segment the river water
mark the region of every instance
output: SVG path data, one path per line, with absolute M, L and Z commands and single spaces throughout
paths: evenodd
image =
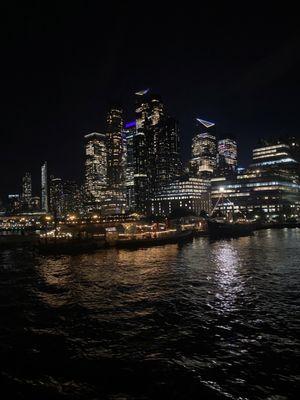
M 300 252 L 300 229 L 257 231 L 253 236 L 230 240 L 209 241 L 206 237 L 181 246 L 171 245 L 134 251 L 110 249 L 93 254 L 75 256 L 47 257 L 20 250 L 0 252 L 0 328 L 1 390 L 9 392 L 6 398 L 17 399 L 221 399 L 262 399 L 279 400 L 295 398 L 299 388 Z

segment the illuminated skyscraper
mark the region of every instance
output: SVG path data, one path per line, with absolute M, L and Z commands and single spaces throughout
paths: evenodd
M 165 107 L 159 95 L 151 95 L 149 99 L 148 119 L 145 124 L 147 155 L 147 174 L 148 178 L 147 201 L 157 189 L 159 185 L 157 172 L 160 166 L 160 156 L 165 157 L 165 152 L 167 149 L 167 141 L 170 137 L 168 130 L 167 132 L 167 127 L 172 128 L 165 123 L 168 117 L 166 113 Z
M 202 177 L 211 177 L 216 170 L 217 162 L 217 145 L 215 131 L 215 123 L 196 118 L 198 131 L 192 140 L 192 158 L 190 164 L 190 168 L 193 176 Z
M 107 117 L 106 144 L 107 152 L 107 188 L 105 193 L 105 197 L 102 210 L 102 213 L 106 215 L 120 214 L 125 212 L 126 208 L 125 176 L 126 155 L 125 153 L 126 147 L 126 138 L 123 129 L 122 108 L 115 106 L 109 110 Z
M 85 166 L 85 187 L 87 196 L 88 210 L 101 209 L 101 204 L 103 200 L 103 197 L 107 182 L 107 162 L 106 139 L 105 135 L 95 132 L 84 136 L 86 141 L 85 148 L 86 157 Z
M 123 123 L 122 114 L 122 109 L 119 107 L 112 107 L 108 113 L 107 118 L 106 142 L 107 154 L 107 182 L 108 188 L 112 188 L 115 189 L 119 188 L 123 188 L 124 184 L 125 176 L 124 153 Z
M 224 138 L 226 139 L 219 140 L 218 143 L 218 172 L 221 174 L 229 174 L 236 171 L 237 165 L 237 145 L 236 141 L 232 138 Z
M 136 92 L 136 134 L 134 140 L 134 150 L 135 172 L 134 176 L 135 188 L 135 196 L 136 206 L 139 211 L 145 213 L 149 207 L 149 202 L 154 193 L 163 185 L 174 179 L 178 178 L 181 172 L 181 166 L 179 150 L 179 141 L 178 126 L 176 121 L 168 116 L 160 97 L 156 95 L 150 95 L 148 91 Z
M 63 183 L 61 178 L 55 178 L 54 176 L 50 176 L 49 194 L 50 196 L 50 211 L 54 216 L 55 217 L 62 217 L 64 208 L 64 198 L 63 187 Z
M 146 135 L 149 128 L 149 110 L 150 106 L 149 101 L 148 90 L 136 93 L 136 134 L 133 141 L 134 151 L 134 160 L 135 164 L 134 173 L 135 199 L 136 209 L 144 213 L 146 209 L 146 202 L 148 186 L 148 153 Z
M 77 213 L 82 213 L 84 210 L 84 192 L 81 188 L 75 181 L 71 180 L 67 180 L 63 182 L 64 204 L 64 214 Z
M 41 205 L 42 211 L 47 212 L 49 211 L 48 194 L 48 179 L 47 162 L 46 162 L 42 165 L 41 170 Z
M 181 176 L 182 172 L 182 165 L 180 156 L 179 130 L 177 121 L 170 117 L 166 117 L 158 123 L 156 131 L 157 150 L 155 162 L 156 170 L 154 187 L 155 191 L 159 190 L 163 187 Z
M 129 210 L 135 210 L 135 203 L 134 180 L 135 165 L 134 154 L 134 147 L 133 145 L 136 132 L 136 123 L 137 122 L 133 121 L 126 124 L 123 133 L 126 139 L 125 144 L 125 179 L 126 201 Z
M 24 206 L 28 208 L 30 206 L 30 202 L 32 195 L 32 183 L 31 174 L 28 172 L 27 172 L 22 179 L 22 202 Z

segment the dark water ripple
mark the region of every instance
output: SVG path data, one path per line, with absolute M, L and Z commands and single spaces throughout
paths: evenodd
M 252 237 L 228 241 L 209 242 L 204 237 L 182 247 L 172 245 L 135 251 L 109 250 L 90 255 L 59 257 L 42 257 L 20 250 L 0 252 L 0 337 L 1 375 L 2 387 L 11 392 L 9 398 L 28 399 L 234 399 L 258 399 L 279 400 L 296 398 L 299 387 L 299 346 L 300 230 L 261 231 Z

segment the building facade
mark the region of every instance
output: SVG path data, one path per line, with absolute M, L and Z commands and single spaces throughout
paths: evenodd
M 88 211 L 96 210 L 100 210 L 101 208 L 107 184 L 107 160 L 106 137 L 104 134 L 94 132 L 85 136 L 85 154 L 86 158 L 85 165 L 85 178 L 86 206 Z
M 237 168 L 237 144 L 235 139 L 231 138 L 226 138 L 218 141 L 218 147 L 217 164 L 218 174 L 231 174 L 235 172 Z
M 174 179 L 178 179 L 182 172 L 182 167 L 180 158 L 179 135 L 178 123 L 172 118 L 168 114 L 160 97 L 156 95 L 150 95 L 148 91 L 136 92 L 136 132 L 134 142 L 134 152 L 133 152 L 135 167 L 134 177 L 135 195 L 135 203 L 137 210 L 143 213 L 149 212 L 149 203 L 154 194 Z
M 134 140 L 134 149 L 135 171 L 134 175 L 135 189 L 135 202 L 137 210 L 143 213 L 147 213 L 147 202 L 150 198 L 154 188 L 156 171 L 155 160 L 157 152 L 157 135 L 158 125 L 164 115 L 164 106 L 159 97 L 160 96 L 150 95 L 148 90 L 136 93 L 136 134 Z
M 225 200 L 219 203 L 218 208 L 220 212 L 244 214 L 249 217 L 259 217 L 263 216 L 270 219 L 281 218 L 285 219 L 290 218 L 298 218 L 300 215 L 300 193 L 299 162 L 292 156 L 292 145 L 277 139 L 272 142 L 264 142 L 253 150 L 253 156 L 251 165 L 248 169 L 242 171 L 234 177 L 219 176 L 212 179 L 212 192 L 211 194 L 213 206 L 215 206 L 220 196 Z
M 196 120 L 197 128 L 197 132 L 194 136 L 192 140 L 192 157 L 190 163 L 190 169 L 192 176 L 197 177 L 209 178 L 212 177 L 217 167 L 217 141 L 215 131 L 215 123 L 207 121 L 197 118 Z
M 106 140 L 107 162 L 107 186 L 114 189 L 119 188 L 123 189 L 124 185 L 125 177 L 124 152 L 125 151 L 124 146 L 123 123 L 122 112 L 121 108 L 116 106 L 111 108 L 107 115 Z
M 202 211 L 209 213 L 211 208 L 210 195 L 210 184 L 209 180 L 200 178 L 190 177 L 182 177 L 182 178 L 171 182 L 160 189 L 151 200 L 151 215 L 167 216 L 173 212 L 174 210 L 183 209 L 198 216 L 200 215 Z
M 180 150 L 179 131 L 178 122 L 174 119 L 170 117 L 166 117 L 157 125 L 157 134 L 156 138 L 157 144 L 157 148 L 156 157 L 154 162 L 156 167 L 154 183 L 154 193 L 158 190 L 174 180 L 178 179 L 182 174 L 182 165 L 180 155 Z
M 49 209 L 52 214 L 53 214 L 55 218 L 60 218 L 63 216 L 64 210 L 64 200 L 63 183 L 61 178 L 55 178 L 54 176 L 50 176 L 49 185 Z
M 85 196 L 84 190 L 73 180 L 67 180 L 63 182 L 64 207 L 64 215 L 73 214 L 83 214 L 84 212 Z
M 134 147 L 134 143 L 136 132 L 136 122 L 134 121 L 126 123 L 123 133 L 126 139 L 125 144 L 125 181 L 126 203 L 129 211 L 135 211 L 135 191 L 134 182 L 135 168 Z
M 46 162 L 42 165 L 41 170 L 41 210 L 47 213 L 49 210 L 48 191 L 48 173 L 47 162 Z
M 23 176 L 22 181 L 22 202 L 24 207 L 26 208 L 30 208 L 30 201 L 32 197 L 32 183 L 31 174 L 28 172 Z

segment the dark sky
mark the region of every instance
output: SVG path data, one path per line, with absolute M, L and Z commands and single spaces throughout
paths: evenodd
M 22 7 L 12 2 L 2 15 L 2 32 L 1 63 L 4 68 L 1 77 L 2 119 L 2 138 L 0 150 L 0 198 L 4 199 L 8 192 L 19 192 L 22 174 L 26 171 L 32 172 L 35 180 L 35 193 L 39 191 L 39 169 L 42 161 L 47 160 L 51 171 L 57 176 L 83 179 L 83 135 L 92 131 L 104 131 L 105 112 L 110 101 L 121 100 L 128 119 L 133 116 L 133 91 L 149 88 L 161 95 L 171 114 L 179 120 L 181 128 L 183 158 L 188 159 L 195 116 L 216 122 L 219 134 L 232 133 L 238 138 L 240 164 L 245 166 L 250 159 L 251 149 L 260 137 L 276 135 L 299 134 L 299 70 L 300 65 L 299 50 L 298 14 L 296 10 L 268 9 L 250 7 L 244 1 L 240 8 L 230 9 L 226 6 L 221 7 L 215 3 L 208 7 L 195 8 L 194 2 L 169 3 L 168 9 L 162 7 L 163 2 L 123 2 L 104 7 L 101 3 L 82 2 L 80 7 L 70 2 L 51 3 L 48 8 L 42 2 L 30 3 L 25 1 Z

